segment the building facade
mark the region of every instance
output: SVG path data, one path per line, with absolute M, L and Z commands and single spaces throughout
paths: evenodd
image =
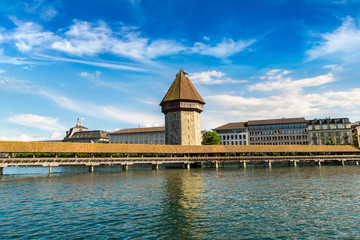
M 249 141 L 250 145 L 309 145 L 308 135 L 307 122 L 304 118 L 281 118 L 283 119 L 262 120 L 248 121 Z
M 215 131 L 220 137 L 221 135 L 221 144 L 224 145 L 249 145 L 249 133 L 248 129 L 247 122 L 235 122 L 233 123 L 229 123 L 214 129 L 212 130 Z
M 109 132 L 100 130 L 90 130 L 82 125 L 82 119 L 78 118 L 76 126 L 67 131 L 66 134 L 65 139 L 64 137 L 63 142 L 70 142 L 89 143 L 109 143 Z
M 171 86 L 160 104 L 162 111 L 165 115 L 165 144 L 172 145 L 201 145 L 200 113 L 203 111 L 203 106 L 205 103 L 191 82 L 187 77 L 187 74 L 182 70 L 180 70 Z
M 315 145 L 323 145 L 330 144 L 343 145 L 348 145 L 353 143 L 352 135 L 352 131 L 351 124 L 348 118 L 327 118 L 323 119 L 316 119 L 308 121 L 308 128 L 310 139 L 310 144 Z
M 110 138 L 110 143 L 121 144 L 150 144 L 161 145 L 165 144 L 165 127 L 149 127 L 147 128 L 134 128 L 124 129 L 117 131 L 113 132 L 109 134 Z

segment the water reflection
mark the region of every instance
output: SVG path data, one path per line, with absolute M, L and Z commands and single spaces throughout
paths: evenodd
M 192 169 L 191 171 L 185 170 L 166 171 L 164 177 L 165 181 L 164 185 L 166 193 L 163 202 L 163 215 L 167 217 L 163 219 L 169 235 L 175 238 L 185 238 L 189 239 L 198 238 L 204 234 L 204 231 L 197 227 L 201 224 L 201 220 L 203 217 L 201 211 L 201 206 L 204 204 L 200 194 L 203 192 L 202 171 L 201 169 Z

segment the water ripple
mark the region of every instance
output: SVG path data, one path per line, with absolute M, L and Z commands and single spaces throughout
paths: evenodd
M 218 170 L 207 169 L 143 171 L 64 174 L 48 176 L 0 176 L 0 227 L 3 239 L 17 239 L 21 238 L 38 239 L 164 239 L 295 239 L 358 239 L 360 224 L 360 179 L 359 168 L 355 166 L 322 166 L 324 167 L 272 168 L 249 167 L 245 170 L 227 168 Z

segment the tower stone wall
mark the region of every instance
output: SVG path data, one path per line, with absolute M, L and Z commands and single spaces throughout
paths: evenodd
M 172 145 L 201 145 L 201 130 L 200 117 L 200 113 L 195 111 L 177 111 L 173 112 L 169 112 L 165 114 L 165 144 Z

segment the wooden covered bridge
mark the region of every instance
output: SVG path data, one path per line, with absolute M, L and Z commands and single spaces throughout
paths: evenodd
M 272 163 L 289 163 L 295 166 L 299 163 L 310 163 L 319 165 L 323 162 L 329 162 L 340 164 L 352 163 L 358 165 L 360 160 L 360 150 L 348 145 L 335 146 L 323 145 L 207 145 L 196 146 L 174 145 L 152 145 L 130 144 L 105 144 L 83 143 L 38 142 L 37 142 L 18 142 L 0 141 L 0 174 L 3 174 L 3 167 L 20 166 L 45 166 L 49 167 L 49 174 L 52 166 L 71 165 L 84 165 L 88 166 L 91 173 L 97 165 L 122 165 L 124 170 L 128 170 L 128 165 L 139 164 L 151 164 L 154 170 L 161 164 L 173 163 L 182 164 L 189 169 L 191 165 L 201 165 L 204 163 L 209 163 L 216 167 L 221 163 L 237 163 L 246 168 L 246 164 L 259 163 L 267 164 L 270 168 Z

